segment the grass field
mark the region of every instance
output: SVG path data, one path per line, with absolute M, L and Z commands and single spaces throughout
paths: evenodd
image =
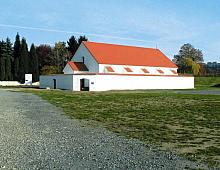
M 214 86 L 218 84 L 220 85 L 220 77 L 195 77 L 195 88 L 200 89 L 217 89 L 212 86 Z
M 120 134 L 139 139 L 147 143 L 153 144 L 160 147 L 161 149 L 170 150 L 194 160 L 200 160 L 207 163 L 212 166 L 219 166 L 220 154 L 220 96 L 204 95 L 192 95 L 176 94 L 164 92 L 160 93 L 133 93 L 119 93 L 115 92 L 97 93 L 77 93 L 58 91 L 35 91 L 38 95 L 52 103 L 64 109 L 67 114 L 75 118 L 99 122 L 103 126 L 112 131 Z
M 73 118 L 87 120 L 89 124 L 100 125 L 116 133 L 130 137 L 139 139 L 147 143 L 160 148 L 162 150 L 167 150 L 172 151 L 189 159 L 199 161 L 206 163 L 212 167 L 220 167 L 220 96 L 216 95 L 204 95 L 176 94 L 173 90 L 167 91 L 130 91 L 94 93 L 90 92 L 75 92 L 55 90 L 36 90 L 32 92 L 47 100 L 51 103 L 59 107 L 63 108 L 64 112 Z M 196 78 L 196 86 L 199 89 L 212 89 L 212 85 L 220 83 L 220 78 Z M 219 88 L 213 88 L 216 90 Z

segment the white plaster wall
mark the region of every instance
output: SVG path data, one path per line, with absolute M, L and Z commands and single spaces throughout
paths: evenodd
M 16 81 L 0 81 L 0 86 L 19 86 L 22 84 Z
M 91 54 L 82 42 L 80 46 L 78 49 L 72 59 L 72 61 L 78 62 L 82 62 L 82 60 L 83 62 L 82 57 L 84 57 L 84 62 L 87 67 L 89 70 L 89 72 L 97 73 L 99 71 L 99 67 L 98 64 Z
M 194 77 L 169 76 L 134 76 L 112 75 L 55 75 L 53 76 L 40 76 L 40 88 L 46 88 L 48 87 L 53 88 L 53 79 L 57 79 L 57 88 L 62 89 L 67 89 L 75 91 L 80 91 L 80 79 L 89 79 L 88 84 L 89 82 L 89 87 L 90 91 L 97 91 L 120 90 L 127 90 L 150 89 L 189 89 L 194 88 Z
M 110 73 L 104 68 L 107 66 L 111 66 L 115 72 L 112 73 L 127 74 L 147 74 L 160 75 L 162 74 L 158 72 L 157 69 L 160 69 L 165 73 L 161 75 L 178 75 L 171 72 L 171 69 L 176 71 L 177 73 L 177 68 L 158 67 L 154 67 L 138 66 L 122 65 L 113 65 L 99 64 L 99 72 L 102 73 Z M 129 67 L 134 72 L 128 72 L 123 68 L 125 67 Z M 146 69 L 151 73 L 145 73 L 140 69 L 144 68 Z
M 95 86 L 93 90 L 96 91 L 118 90 L 127 90 L 146 89 L 187 89 L 194 88 L 194 77 L 189 77 L 169 76 L 127 76 L 107 75 L 97 75 L 95 81 Z
M 73 75 L 73 91 L 80 91 L 80 79 L 88 79 L 90 80 L 86 82 L 86 86 L 89 86 L 90 91 L 97 91 L 96 88 L 96 79 L 97 75 Z
M 56 79 L 56 88 L 59 89 L 66 89 L 73 90 L 73 75 L 42 75 L 44 76 L 40 76 L 40 88 L 46 88 L 48 87 L 53 89 L 54 87 L 54 83 L 53 79 Z
M 73 74 L 74 72 L 70 66 L 71 65 L 67 64 L 66 65 L 63 70 L 64 74 Z

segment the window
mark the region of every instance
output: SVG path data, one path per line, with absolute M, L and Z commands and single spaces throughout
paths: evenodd
M 134 72 L 128 67 L 124 67 L 124 69 L 128 72 Z
M 111 66 L 107 66 L 105 67 L 108 72 L 115 72 Z
M 84 63 L 85 62 L 85 58 L 83 56 L 82 58 L 82 62 Z
M 144 68 L 140 69 L 145 73 L 149 73 L 150 72 L 146 69 Z
M 178 74 L 176 70 L 171 70 L 173 69 L 169 70 L 174 74 Z
M 164 74 L 164 73 L 161 69 L 157 69 L 157 70 L 160 74 Z

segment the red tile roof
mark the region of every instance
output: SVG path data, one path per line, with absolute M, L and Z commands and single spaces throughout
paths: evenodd
M 177 66 L 159 50 L 158 49 L 148 48 L 139 47 L 129 46 L 118 45 L 101 43 L 89 42 L 83 42 L 83 43 L 99 64 L 107 64 L 124 65 L 141 66 L 145 66 L 162 67 L 177 68 Z
M 88 71 L 88 69 L 84 63 L 82 62 L 77 62 L 69 61 L 68 63 L 72 69 L 72 70 L 77 71 Z

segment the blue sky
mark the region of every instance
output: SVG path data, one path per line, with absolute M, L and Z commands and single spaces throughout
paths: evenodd
M 158 47 L 171 59 L 177 53 L 181 45 L 185 43 L 190 43 L 203 51 L 205 61 L 216 61 L 220 62 L 220 1 L 218 0 L 163 0 L 72 0 L 39 0 L 35 1 L 27 0 L 2 0 L 0 7 L 0 39 L 8 37 L 13 40 L 17 32 L 26 38 L 29 44 L 34 42 L 36 45 L 43 44 L 53 44 L 57 41 L 67 41 L 71 35 L 85 34 L 91 41 L 105 42 L 148 47 Z

